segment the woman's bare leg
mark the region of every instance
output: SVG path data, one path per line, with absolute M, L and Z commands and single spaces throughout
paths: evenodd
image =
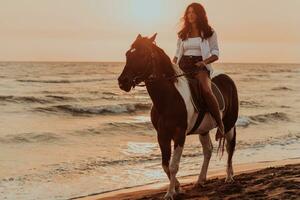
M 214 94 L 213 93 L 211 86 L 211 80 L 208 76 L 207 72 L 205 71 L 201 71 L 195 75 L 198 79 L 199 80 L 200 88 L 202 89 L 202 93 L 206 103 L 209 111 L 216 121 L 217 124 L 220 132 L 224 137 L 224 126 L 221 117 L 219 106 L 216 98 Z

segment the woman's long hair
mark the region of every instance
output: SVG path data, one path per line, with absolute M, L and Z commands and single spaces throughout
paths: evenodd
M 181 30 L 178 33 L 178 37 L 184 40 L 188 38 L 188 35 L 191 30 L 191 24 L 188 20 L 188 15 L 187 17 L 188 10 L 191 6 L 197 16 L 196 21 L 197 27 L 200 32 L 200 37 L 201 35 L 202 39 L 206 39 L 210 37 L 213 33 L 213 31 L 212 27 L 208 24 L 208 20 L 205 9 L 204 8 L 201 4 L 197 3 L 190 3 L 192 4 L 188 5 L 185 11 L 184 15 L 181 19 L 182 22 L 183 20 L 183 25 Z

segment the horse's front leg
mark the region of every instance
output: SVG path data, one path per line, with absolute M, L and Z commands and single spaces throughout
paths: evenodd
M 180 160 L 182 155 L 185 139 L 185 132 L 180 130 L 181 129 L 176 129 L 174 136 L 173 134 L 174 145 L 174 149 L 171 161 L 169 163 L 169 168 L 168 166 L 169 172 L 169 176 L 170 182 L 168 190 L 166 196 L 165 194 L 165 199 L 171 199 L 173 200 L 175 196 L 179 191 L 180 184 L 176 177 L 176 175 L 179 169 Z
M 170 171 L 169 166 L 171 154 L 171 139 L 167 139 L 159 138 L 159 143 L 162 156 L 162 167 L 168 178 L 170 181 Z M 176 178 L 175 185 L 175 191 L 178 192 L 179 192 L 180 184 L 178 180 Z

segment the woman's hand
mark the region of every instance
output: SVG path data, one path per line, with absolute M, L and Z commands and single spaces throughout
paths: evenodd
M 200 61 L 195 64 L 195 65 L 201 68 L 206 67 L 206 65 L 204 61 Z
M 172 63 L 176 63 L 178 58 L 176 57 L 174 57 L 172 61 L 174 62 Z

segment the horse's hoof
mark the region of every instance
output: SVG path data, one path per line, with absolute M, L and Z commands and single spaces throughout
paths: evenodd
M 234 180 L 232 176 L 228 177 L 227 177 L 225 181 L 226 183 L 230 183 L 234 182 Z
M 194 190 L 195 189 L 203 188 L 204 187 L 204 183 L 206 182 L 203 181 L 197 181 L 193 186 Z
M 180 186 L 176 186 L 178 187 L 175 187 L 176 194 L 182 193 L 181 192 L 181 190 Z
M 169 190 L 164 197 L 164 200 L 174 200 L 176 193 L 175 191 L 170 192 Z

